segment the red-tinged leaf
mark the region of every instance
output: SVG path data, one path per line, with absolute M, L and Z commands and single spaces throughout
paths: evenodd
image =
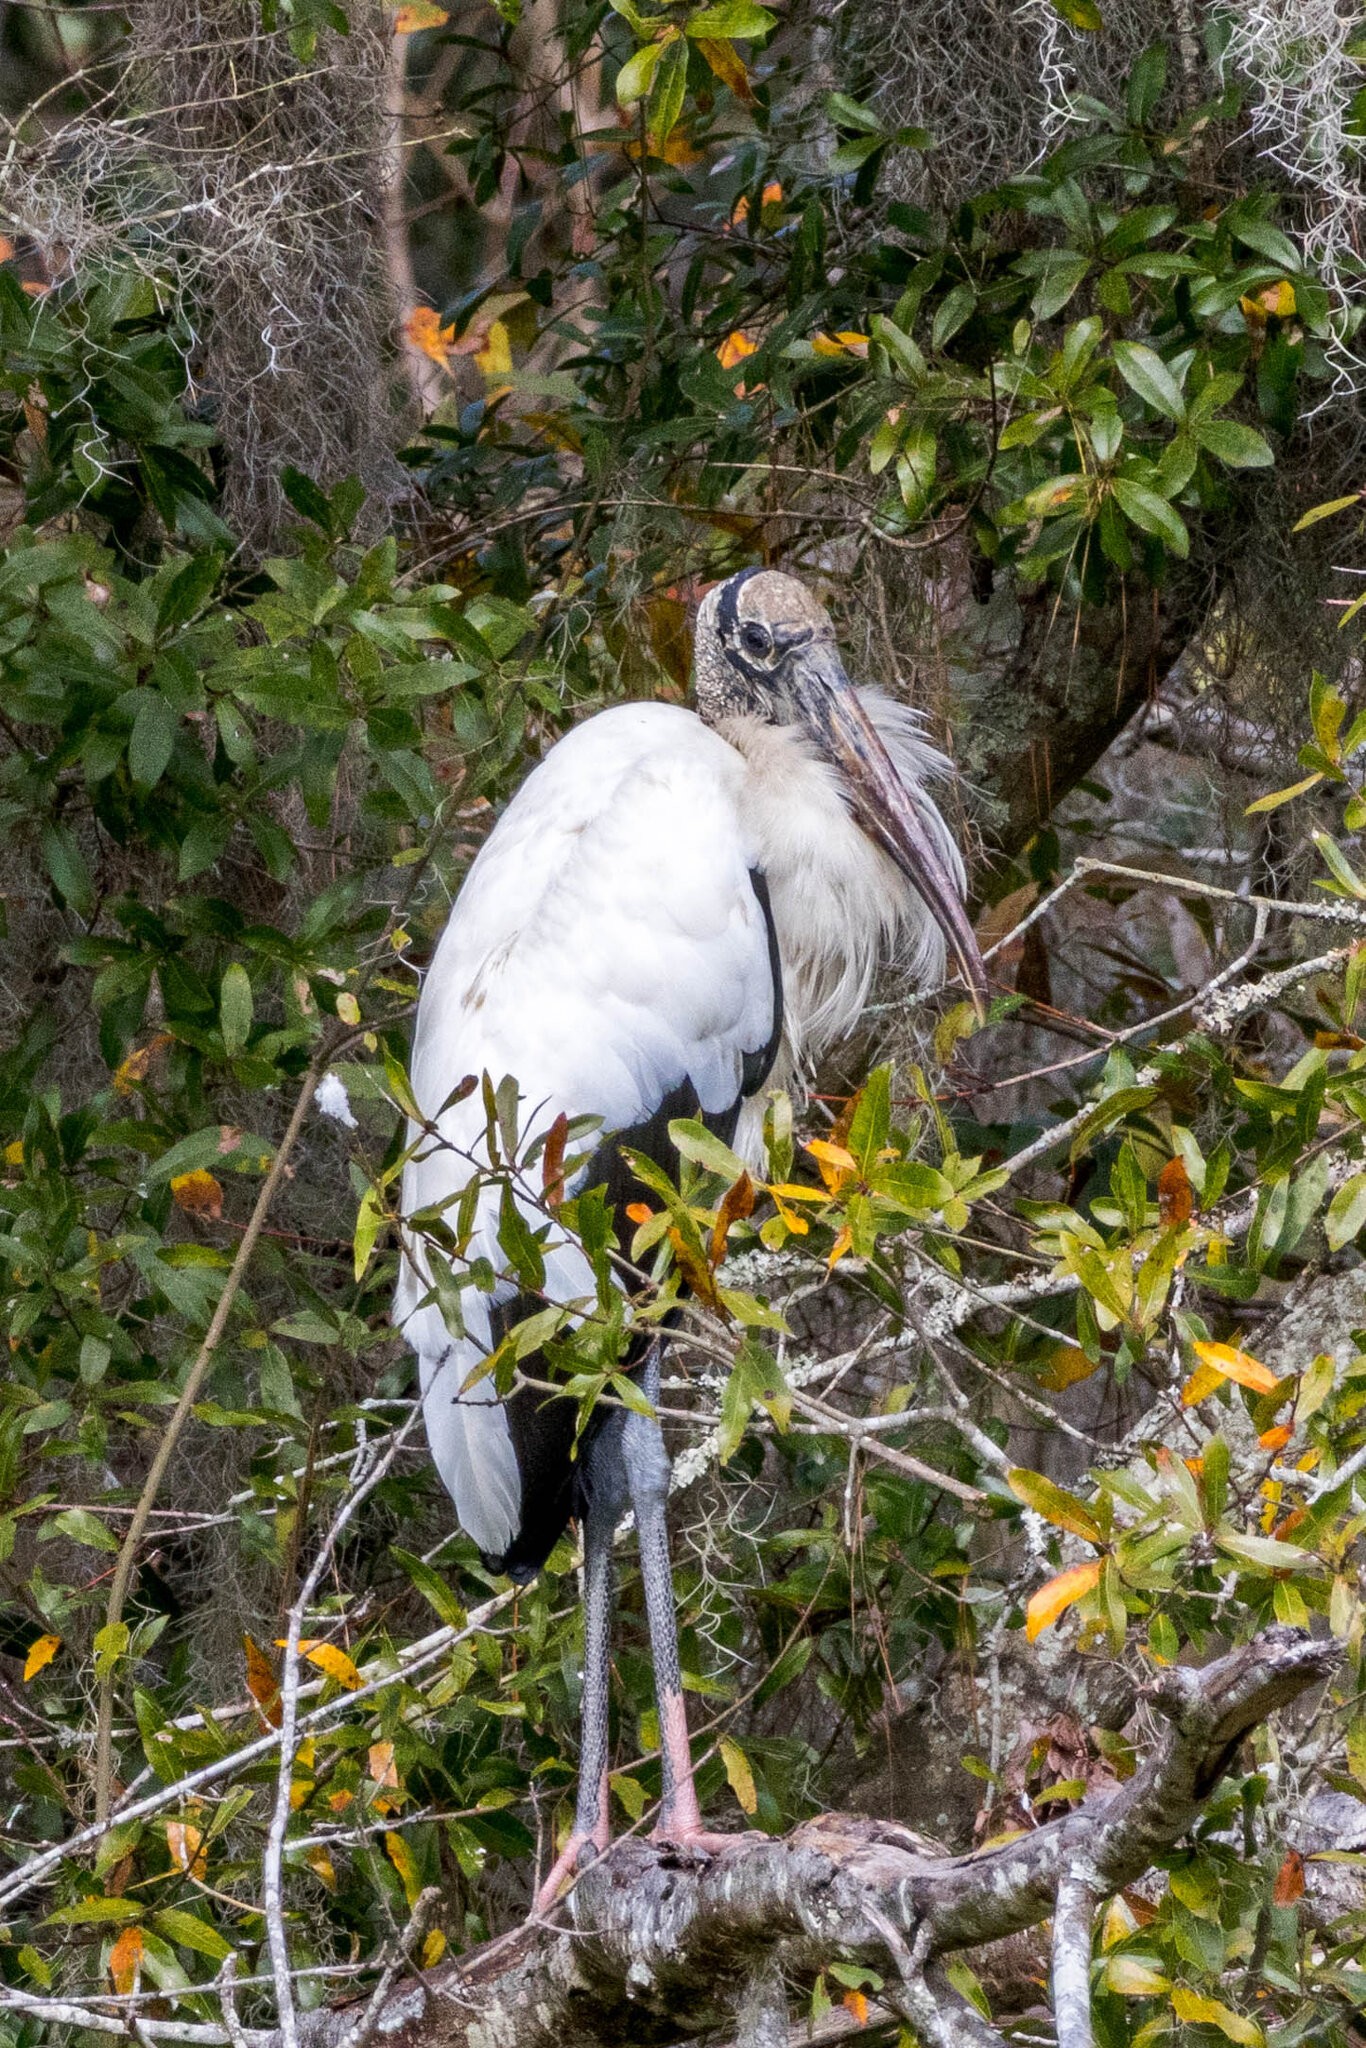
M 1031 1596 L 1026 1609 L 1026 1638 L 1032 1642 L 1058 1619 L 1063 1612 L 1096 1588 L 1101 1577 L 1102 1561 L 1097 1559 L 1064 1572 L 1051 1579 Z
M 133 1992 L 137 1987 L 144 1951 L 144 1935 L 141 1925 L 131 1925 L 122 1930 L 111 1948 L 108 1960 L 109 1973 L 115 1992 L 125 1996 Z
M 542 1158 L 542 1183 L 546 1205 L 554 1214 L 560 1207 L 564 1197 L 565 1179 L 564 1163 L 569 1124 L 567 1114 L 562 1111 L 556 1117 L 546 1138 Z
M 712 1272 L 704 1260 L 700 1259 L 679 1230 L 675 1227 L 670 1229 L 668 1234 L 675 1262 L 684 1279 L 695 1294 L 710 1306 L 729 1319 L 716 1287 Z
M 223 1188 L 215 1177 L 203 1168 L 171 1178 L 170 1189 L 174 1202 L 183 1212 L 211 1221 L 221 1220 L 223 1208 Z
M 694 46 L 712 71 L 743 104 L 754 104 L 754 95 L 748 72 L 733 43 L 727 40 L 699 37 L 694 40 Z
M 402 5 L 397 10 L 394 23 L 394 34 L 402 36 L 445 25 L 449 17 L 448 10 L 430 0 L 411 0 L 411 4 Z
M 1273 1903 L 1280 1906 L 1293 1904 L 1304 1895 L 1306 1890 L 1304 1857 L 1299 1851 L 1291 1849 L 1285 1857 L 1278 1871 L 1273 1888 Z
M 713 1272 L 724 1260 L 729 1229 L 734 1222 L 749 1217 L 753 1212 L 755 1205 L 755 1193 L 753 1184 L 748 1173 L 742 1173 L 738 1180 L 728 1189 L 719 1208 L 712 1234 L 709 1255 Z
M 249 1634 L 243 1637 L 246 1665 L 246 1679 L 248 1690 L 264 1721 L 269 1727 L 279 1727 L 281 1719 L 280 1689 L 273 1665 L 267 1654 Z
M 1160 1171 L 1157 1183 L 1160 1220 L 1164 1228 L 1180 1228 L 1190 1221 L 1194 1208 L 1193 1191 L 1184 1162 L 1179 1156 L 1172 1156 Z

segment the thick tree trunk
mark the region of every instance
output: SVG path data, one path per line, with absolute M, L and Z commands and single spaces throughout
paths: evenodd
M 720 1857 L 692 1862 L 639 1839 L 627 1839 L 579 1878 L 560 1927 L 532 1923 L 445 1968 L 396 1986 L 366 2024 L 391 2048 L 642 2048 L 736 2027 L 741 2048 L 782 2040 L 787 1996 L 801 1997 L 821 1970 L 842 1959 L 875 1971 L 883 1978 L 882 2004 L 913 2027 L 926 2048 L 997 2048 L 1001 2038 L 947 1981 L 941 1959 L 1055 1919 L 1055 1980 L 1068 1987 L 1074 2017 L 1089 1958 L 1091 1905 L 1134 1881 L 1189 1828 L 1252 1728 L 1330 1674 L 1338 1651 L 1288 1630 L 1272 1629 L 1257 1642 L 1199 1670 L 1177 1667 L 1158 1676 L 1146 1697 L 1169 1724 L 1157 1751 L 1120 1791 L 1001 1846 L 972 1856 L 934 1857 L 908 1830 L 852 1816 L 824 1816 L 777 1840 L 751 1833 Z M 308 2015 L 299 2022 L 300 2048 L 341 2048 L 360 2021 L 355 2004 Z M 252 2048 L 278 2048 L 276 2036 L 261 2034 Z

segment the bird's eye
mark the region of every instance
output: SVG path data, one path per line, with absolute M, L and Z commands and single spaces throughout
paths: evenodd
M 767 655 L 771 650 L 772 643 L 770 634 L 766 628 L 757 624 L 746 624 L 742 630 L 740 637 L 742 646 L 747 653 L 758 656 Z

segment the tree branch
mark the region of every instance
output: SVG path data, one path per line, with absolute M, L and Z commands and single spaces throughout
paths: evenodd
M 782 2040 L 778 1988 L 800 1990 L 835 1959 L 878 1971 L 887 1985 L 882 1997 L 935 2048 L 998 2048 L 999 2036 L 951 1986 L 940 1964 L 949 1952 L 989 1944 L 1054 1916 L 1059 2041 L 1078 2048 L 1089 2039 L 1089 1929 L 1096 1902 L 1133 1882 L 1187 1831 L 1252 1728 L 1330 1675 L 1339 1651 L 1288 1629 L 1276 1629 L 1203 1669 L 1173 1668 L 1156 1678 L 1144 1698 L 1168 1725 L 1149 1759 L 1119 1791 L 991 1850 L 968 1856 L 928 1856 L 918 1838 L 893 1823 L 831 1814 L 804 1823 L 782 1841 L 747 1833 L 722 1855 L 701 1860 L 631 1836 L 581 1874 L 567 1902 L 571 1927 L 532 1923 L 452 1964 L 395 1987 L 379 2022 L 386 2048 L 477 2048 L 477 2044 L 515 2040 L 518 2048 L 569 2048 L 628 2043 L 645 2048 L 726 2028 L 747 2044 Z M 299 2016 L 299 2048 L 342 2048 L 355 2018 L 353 2006 Z

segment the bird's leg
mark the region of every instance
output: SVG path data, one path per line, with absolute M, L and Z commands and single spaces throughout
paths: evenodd
M 569 1838 L 537 1894 L 533 1911 L 539 1914 L 551 1909 L 561 1888 L 588 1855 L 602 1853 L 609 1845 L 608 1741 L 610 1669 L 610 1630 L 613 1582 L 613 1535 L 623 1502 L 619 1486 L 610 1485 L 606 1457 L 596 1461 L 609 1483 L 594 1490 L 584 1519 L 583 1611 L 584 1627 L 580 1773 L 573 1828 Z
M 655 1686 L 661 1752 L 662 1800 L 654 1838 L 713 1851 L 735 1840 L 704 1831 L 695 1788 L 679 1657 L 677 1627 L 666 1522 L 669 1464 L 658 1419 L 632 1413 L 627 1416 L 622 1436 L 622 1458 L 636 1520 Z M 652 1407 L 658 1404 L 660 1384 L 660 1345 L 654 1344 L 639 1382 Z

